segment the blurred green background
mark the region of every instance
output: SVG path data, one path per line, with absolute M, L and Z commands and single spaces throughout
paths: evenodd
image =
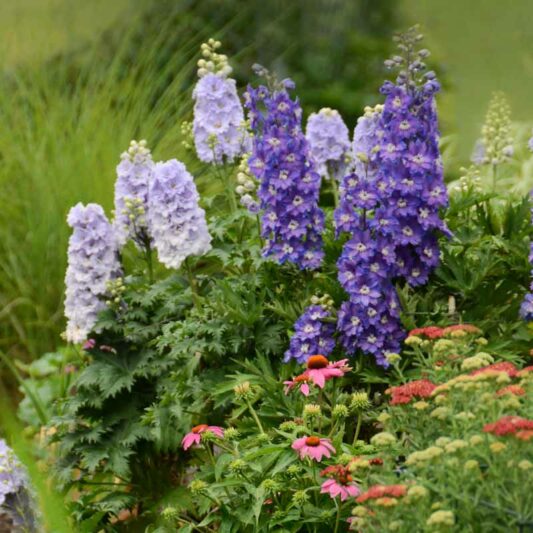
M 3 70 L 0 80 L 0 193 L 4 203 L 0 212 L 0 348 L 15 356 L 30 358 L 58 345 L 63 327 L 62 298 L 68 229 L 65 222 L 66 212 L 75 202 L 99 202 L 111 210 L 115 164 L 131 138 L 147 138 L 156 158 L 180 156 L 197 172 L 201 171 L 180 146 L 180 121 L 190 117 L 192 88 L 200 43 L 212 36 L 222 39 L 241 89 L 251 78 L 251 64 L 258 62 L 294 80 L 306 114 L 325 106 L 339 109 L 351 127 L 364 106 L 380 102 L 378 89 L 385 75 L 382 62 L 392 51 L 391 34 L 419 21 L 433 55 L 432 62 L 446 86 L 439 100 L 442 130 L 446 141 L 446 170 L 448 177 L 456 177 L 460 164 L 468 160 L 492 91 L 502 89 L 507 93 L 517 121 L 529 125 L 533 117 L 533 26 L 533 3 L 528 0 L 426 0 L 198 0 L 18 0 L 0 4 L 1 56 Z

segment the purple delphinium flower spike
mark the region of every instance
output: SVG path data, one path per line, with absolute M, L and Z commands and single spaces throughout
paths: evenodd
M 346 167 L 346 160 L 350 148 L 349 131 L 338 111 L 328 108 L 323 108 L 317 113 L 312 113 L 308 118 L 306 129 L 306 138 L 309 145 L 310 155 L 314 162 L 319 173 L 326 179 L 330 177 L 337 179 L 341 178 Z
M 150 151 L 147 147 L 145 140 L 138 141 L 132 140 L 128 149 L 121 156 L 121 161 L 117 167 L 117 179 L 115 183 L 115 217 L 114 224 L 118 243 L 120 247 L 124 246 L 128 239 L 132 239 L 139 246 L 144 246 L 149 239 L 149 232 L 146 225 L 145 214 L 147 204 L 149 183 L 153 172 L 154 165 Z
M 294 358 L 299 363 L 305 363 L 310 356 L 318 354 L 329 356 L 335 347 L 335 342 L 333 336 L 335 332 L 335 325 L 329 322 L 325 322 L 324 319 L 332 317 L 332 312 L 326 305 L 309 305 L 295 323 L 294 329 L 294 333 L 290 341 L 290 347 L 285 353 L 284 361 L 287 362 Z
M 249 86 L 246 96 L 246 105 L 254 134 L 252 155 L 249 160 L 250 171 L 260 183 L 258 193 L 261 208 L 263 212 L 261 233 L 266 242 L 263 254 L 274 259 L 279 263 L 292 262 L 302 269 L 317 269 L 323 259 L 322 240 L 322 233 L 324 226 L 324 216 L 318 205 L 320 185 L 321 179 L 309 157 L 309 148 L 301 127 L 301 108 L 297 100 L 291 100 L 286 85 L 273 91 L 263 86 L 254 89 Z
M 520 316 L 525 320 L 529 322 L 533 320 L 533 268 L 531 274 L 531 278 L 530 291 L 525 296 L 520 309 Z M 530 246 L 529 261 L 533 267 L 533 242 L 531 242 Z M 531 222 L 533 225 L 533 208 L 531 211 Z M 533 190 L 529 198 L 533 201 Z
M 102 298 L 106 294 L 108 282 L 120 276 L 121 270 L 118 258 L 118 247 L 115 231 L 105 215 L 102 207 L 96 204 L 83 205 L 79 203 L 70 210 L 67 221 L 73 232 L 69 240 L 68 253 L 68 264 L 65 281 L 66 285 L 65 312 L 67 320 L 66 339 L 71 342 L 77 343 L 85 341 L 97 320 L 98 313 L 106 307 Z
M 169 161 L 156 164 L 150 186 L 149 195 L 148 221 L 152 236 L 154 246 L 157 250 L 159 261 L 169 268 L 179 268 L 182 262 L 190 255 L 202 255 L 211 249 L 211 237 L 208 231 L 205 216 L 205 212 L 198 204 L 199 196 L 192 177 L 183 163 L 174 159 Z

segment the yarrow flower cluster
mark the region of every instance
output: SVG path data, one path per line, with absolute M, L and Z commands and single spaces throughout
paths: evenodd
M 323 108 L 317 113 L 312 113 L 308 118 L 306 129 L 306 138 L 309 145 L 310 155 L 316 165 L 318 171 L 323 177 L 327 178 L 332 177 L 336 179 L 340 178 L 345 170 L 350 147 L 349 132 L 347 127 L 338 111 L 330 108 Z
M 423 379 L 410 382 L 403 385 L 392 387 L 386 391 L 391 395 L 391 405 L 406 404 L 410 402 L 414 398 L 421 399 L 430 397 L 437 386 L 429 380 Z
M 188 256 L 195 255 L 202 255 L 211 249 L 211 237 L 208 231 L 204 210 L 198 205 L 199 197 L 193 178 L 182 163 L 174 159 L 169 161 L 156 164 L 149 190 L 150 204 L 148 214 L 148 221 L 153 240 L 154 246 L 157 250 L 159 259 L 165 266 L 177 269 Z
M 263 253 L 282 264 L 288 261 L 303 269 L 317 269 L 321 263 L 323 256 L 321 235 L 324 227 L 324 216 L 318 205 L 320 185 L 320 176 L 316 171 L 310 159 L 307 141 L 301 129 L 301 108 L 297 100 L 293 101 L 287 91 L 293 87 L 292 82 L 286 81 L 272 91 L 263 85 L 256 89 L 249 87 L 245 96 L 245 101 L 254 135 L 252 155 L 249 160 L 249 169 L 260 183 L 258 194 L 263 212 L 261 232 L 266 241 Z
M 327 320 L 333 317 L 331 308 L 332 302 L 328 300 L 326 303 L 318 303 L 321 301 L 315 296 L 315 303 L 307 307 L 296 322 L 294 327 L 295 331 L 291 338 L 289 348 L 285 353 L 284 362 L 294 359 L 299 363 L 305 363 L 312 354 L 321 354 L 328 357 L 332 352 L 335 346 L 335 341 L 333 337 L 335 330 L 335 324 Z
M 211 39 L 202 45 L 202 54 L 205 58 L 198 61 L 198 74 L 200 78 L 193 91 L 194 107 L 193 133 L 196 150 L 199 159 L 205 162 L 219 164 L 224 162 L 224 157 L 231 162 L 236 157 L 247 151 L 248 137 L 244 127 L 244 112 L 237 93 L 235 80 L 227 77 L 232 72 L 225 55 L 217 54 L 214 50 L 220 47 L 220 42 Z
M 133 239 L 138 246 L 145 246 L 149 240 L 149 232 L 147 227 L 145 214 L 148 208 L 148 190 L 154 167 L 152 156 L 145 140 L 138 141 L 132 140 L 128 149 L 121 156 L 121 160 L 116 170 L 117 174 L 117 179 L 115 183 L 115 216 L 114 225 L 119 246 L 123 247 L 128 239 Z
M 533 439 L 533 420 L 529 420 L 518 416 L 505 416 L 493 423 L 486 424 L 483 429 L 484 432 L 491 433 L 497 436 L 515 435 L 516 438 L 527 441 Z
M 66 285 L 65 312 L 67 320 L 66 339 L 71 342 L 77 343 L 85 341 L 89 333 L 93 328 L 97 320 L 98 313 L 105 308 L 104 295 L 106 294 L 108 282 L 120 276 L 121 270 L 118 258 L 118 249 L 116 235 L 101 206 L 94 204 L 83 205 L 79 203 L 70 210 L 67 221 L 73 232 L 69 240 L 68 253 L 68 264 L 65 281 Z

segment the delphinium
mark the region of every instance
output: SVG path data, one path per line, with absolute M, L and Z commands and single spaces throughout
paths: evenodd
M 257 185 L 250 171 L 248 164 L 249 154 L 245 154 L 242 158 L 238 166 L 237 179 L 238 184 L 235 190 L 240 199 L 240 204 L 253 214 L 257 214 L 260 210 L 260 206 L 256 198 L 256 193 Z
M 26 471 L 15 455 L 13 451 L 2 438 L 0 441 L 0 513 L 7 512 L 17 530 L 17 531 L 37 532 L 35 506 L 29 491 L 28 477 Z
M 417 50 L 417 44 L 422 38 L 414 27 L 395 38 L 401 54 L 385 62 L 389 69 L 400 69 L 395 84 L 387 80 L 380 91 L 386 96 L 380 123 L 383 134 L 376 156 L 378 171 L 377 181 L 384 184 L 381 196 L 383 210 L 375 216 L 394 220 L 394 230 L 391 235 L 396 255 L 394 277 L 403 277 L 412 287 L 426 284 L 429 276 L 439 263 L 439 248 L 437 239 L 439 232 L 449 234 L 445 224 L 438 212 L 448 204 L 447 190 L 444 184 L 442 165 L 439 149 L 439 135 L 435 97 L 440 88 L 433 71 L 426 72 L 424 60 L 430 54 L 426 49 Z
M 530 290 L 525 296 L 523 301 L 521 305 L 520 313 L 523 319 L 529 322 L 533 321 L 533 280 L 530 284 Z M 529 261 L 533 266 L 533 241 L 530 245 Z M 533 222 L 533 208 L 531 214 L 532 224 Z M 531 275 L 532 281 L 533 279 L 533 269 Z M 529 196 L 533 196 L 532 192 Z
M 301 128 L 301 108 L 297 100 L 292 100 L 288 92 L 295 86 L 289 79 L 279 83 L 270 82 L 269 86 L 249 87 L 246 94 L 246 103 L 253 133 L 253 148 L 249 163 L 250 171 L 260 183 L 258 193 L 262 211 L 261 228 L 262 237 L 267 240 L 262 254 L 274 259 L 281 264 L 288 262 L 293 263 L 301 269 L 316 269 L 321 263 L 323 257 L 322 244 L 322 233 L 324 226 L 324 216 L 318 205 L 321 178 L 309 157 L 309 147 Z
M 344 244 L 342 253 L 338 261 L 338 279 L 350 298 L 339 309 L 337 327 L 342 345 L 348 354 L 353 355 L 359 350 L 372 355 L 380 366 L 388 367 L 388 354 L 398 352 L 403 335 L 399 319 L 400 308 L 391 273 L 395 258 L 394 249 L 391 237 L 396 228 L 396 221 L 381 204 L 380 199 L 383 193 L 376 171 L 376 151 L 365 143 L 369 138 L 377 143 L 379 123 L 376 119 L 380 113 L 379 109 L 372 112 L 368 111 L 364 121 L 359 121 L 358 128 L 364 126 L 366 133 L 361 149 L 356 145 L 355 157 L 362 163 L 360 171 L 345 176 L 341 189 L 341 201 L 335 215 L 338 232 L 347 231 L 351 238 Z
M 141 249 L 145 249 L 150 246 L 150 236 L 145 217 L 148 200 L 148 190 L 154 167 L 150 151 L 145 140 L 138 141 L 132 140 L 128 149 L 121 156 L 121 160 L 117 168 L 117 179 L 115 183 L 115 196 L 114 200 L 115 210 L 115 217 L 114 224 L 119 246 L 124 246 L 129 238 Z
M 488 165 L 492 170 L 493 187 L 496 186 L 498 166 L 509 161 L 513 155 L 514 151 L 511 124 L 511 111 L 510 106 L 503 92 L 495 92 L 490 101 L 484 124 L 481 131 L 481 137 L 476 143 L 472 157 L 472 161 L 478 165 Z
M 211 249 L 211 237 L 208 231 L 205 216 L 205 212 L 199 205 L 199 196 L 192 177 L 183 163 L 174 159 L 169 161 L 156 163 L 149 191 L 149 206 L 147 218 L 155 249 L 157 250 L 159 261 L 169 268 L 179 268 L 184 260 L 190 255 L 202 255 Z
M 233 69 L 229 66 L 227 56 L 216 52 L 221 46 L 220 42 L 210 38 L 207 43 L 202 44 L 201 50 L 203 58 L 198 61 L 198 73 L 199 79 L 193 91 L 193 97 L 195 101 L 193 127 L 194 142 L 198 157 L 202 162 L 221 164 L 227 161 L 232 161 L 244 152 L 249 142 L 244 124 L 244 112 L 237 93 L 235 80 L 228 78 Z
M 299 363 L 306 363 L 310 356 L 319 354 L 325 356 L 329 356 L 335 347 L 334 332 L 335 334 L 335 327 L 332 308 L 333 302 L 327 294 L 320 298 L 314 295 L 311 299 L 311 304 L 304 311 L 294 325 L 294 333 L 290 341 L 290 347 L 285 353 L 284 361 L 287 362 L 294 358 Z
M 340 114 L 337 110 L 329 108 L 323 108 L 317 113 L 313 113 L 308 117 L 306 129 L 306 138 L 309 145 L 310 155 L 319 173 L 326 179 L 331 179 L 331 185 L 337 204 L 338 202 L 337 182 L 343 177 L 350 159 L 350 146 L 349 131 Z
M 73 232 L 69 240 L 68 253 L 68 264 L 65 281 L 66 285 L 65 312 L 67 320 L 67 326 L 65 334 L 67 340 L 76 343 L 83 342 L 96 323 L 99 312 L 105 308 L 104 297 L 107 291 L 108 282 L 120 276 L 121 270 L 118 258 L 118 245 L 115 230 L 108 220 L 101 206 L 94 204 L 83 205 L 79 203 L 70 210 L 67 221 Z

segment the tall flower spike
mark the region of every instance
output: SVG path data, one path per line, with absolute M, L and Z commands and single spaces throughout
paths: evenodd
M 386 82 L 380 90 L 386 97 L 380 124 L 384 134 L 377 154 L 378 172 L 378 181 L 389 184 L 383 190 L 382 201 L 385 211 L 395 218 L 396 229 L 392 235 L 396 257 L 394 276 L 405 278 L 411 286 L 425 285 L 430 274 L 439 263 L 439 250 L 437 238 L 439 233 L 450 234 L 438 211 L 448 204 L 447 190 L 443 180 L 442 164 L 438 145 L 439 135 L 436 107 L 434 95 L 441 89 L 433 72 L 423 73 L 426 67 L 423 61 L 430 53 L 426 50 L 416 51 L 416 43 L 422 38 L 413 29 L 397 38 L 398 45 L 404 56 L 396 56 L 387 62 L 388 66 L 398 66 L 400 70 L 396 83 Z
M 323 108 L 317 113 L 312 113 L 308 118 L 306 129 L 306 137 L 310 150 L 310 155 L 317 167 L 317 171 L 325 178 L 332 177 L 336 179 L 340 179 L 344 172 L 350 147 L 349 132 L 347 127 L 338 111 L 330 108 Z
M 521 305 L 520 314 L 523 319 L 529 322 L 533 321 L 533 269 L 531 271 L 531 278 L 530 291 L 525 296 L 523 301 Z M 533 268 L 533 241 L 531 242 L 530 245 L 529 261 Z M 533 209 L 531 209 L 531 222 L 533 225 Z M 533 202 L 533 190 L 530 197 Z
M 149 196 L 148 222 L 151 230 L 154 246 L 157 250 L 159 261 L 169 268 L 177 269 L 188 256 L 206 254 L 211 248 L 211 237 L 208 231 L 204 210 L 198 204 L 199 196 L 192 177 L 183 163 L 174 159 L 169 161 L 156 164 L 152 181 L 150 185 Z
M 132 239 L 140 247 L 144 247 L 149 241 L 149 231 L 147 227 L 145 214 L 147 206 L 149 183 L 153 172 L 154 164 L 145 140 L 138 141 L 132 140 L 128 149 L 121 156 L 121 160 L 117 168 L 117 179 L 115 183 L 115 218 L 114 222 L 118 243 L 120 247 L 124 246 L 128 239 Z
M 0 441 L 0 510 L 5 503 L 6 497 L 10 494 L 15 494 L 23 487 L 27 484 L 27 476 L 26 472 L 11 449 L 2 438 Z
M 287 79 L 282 86 L 272 90 L 262 85 L 256 89 L 249 87 L 245 98 L 254 135 L 252 155 L 249 160 L 250 171 L 260 183 L 258 194 L 262 214 L 262 236 L 267 240 L 262 254 L 275 259 L 278 263 L 292 262 L 302 269 L 318 269 L 323 257 L 322 244 L 322 233 L 324 226 L 324 216 L 318 205 L 321 178 L 310 161 L 308 144 L 301 129 L 301 108 L 298 101 L 290 98 L 288 91 L 294 85 Z
M 335 330 L 335 325 L 324 320 L 332 317 L 332 313 L 331 309 L 328 305 L 320 304 L 314 304 L 307 307 L 304 312 L 297 320 L 294 327 L 295 331 L 290 341 L 290 347 L 285 353 L 284 362 L 294 359 L 299 363 L 306 363 L 309 357 L 315 354 L 321 354 L 328 357 L 332 352 L 335 346 L 335 342 L 333 337 Z
M 195 101 L 194 109 L 193 132 L 196 151 L 199 159 L 204 162 L 219 164 L 223 163 L 225 158 L 230 161 L 247 151 L 249 147 L 249 139 L 244 124 L 244 112 L 237 93 L 235 80 L 228 77 L 232 70 L 228 64 L 226 56 L 215 52 L 220 46 L 220 42 L 212 39 L 202 45 L 202 54 L 204 58 L 198 61 L 198 71 L 199 79 L 193 92 L 193 97 Z
M 118 258 L 118 248 L 115 232 L 105 215 L 102 207 L 96 204 L 83 205 L 79 203 L 70 210 L 67 221 L 73 232 L 69 240 L 68 253 L 68 264 L 65 281 L 66 285 L 65 312 L 67 320 L 66 339 L 71 342 L 78 343 L 85 340 L 97 321 L 98 313 L 106 307 L 103 298 L 107 291 L 107 285 L 110 280 L 120 276 L 121 270 Z

